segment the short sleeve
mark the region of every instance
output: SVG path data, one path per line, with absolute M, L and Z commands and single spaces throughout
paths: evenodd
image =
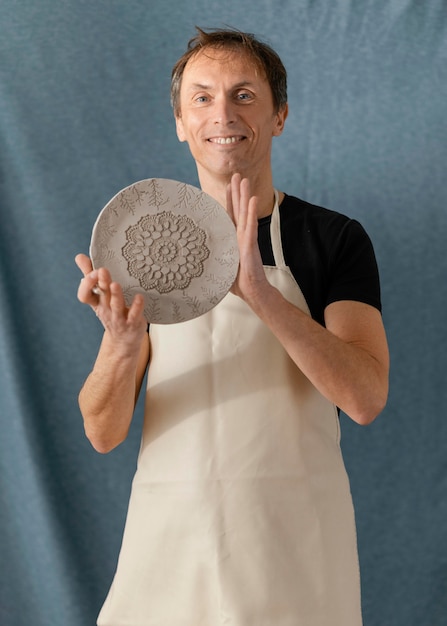
M 360 223 L 356 220 L 348 219 L 333 241 L 329 258 L 329 276 L 326 306 L 333 302 L 343 300 L 351 300 L 363 302 L 377 308 L 380 312 L 382 309 L 381 304 L 380 283 L 377 263 L 372 243 L 368 235 Z

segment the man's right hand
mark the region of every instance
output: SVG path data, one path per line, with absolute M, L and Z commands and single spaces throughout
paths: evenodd
M 144 300 L 142 295 L 136 294 L 130 306 L 126 305 L 121 286 L 112 280 L 110 273 L 106 268 L 93 269 L 91 260 L 86 254 L 78 254 L 74 260 L 84 275 L 80 283 L 77 295 L 80 302 L 89 305 L 93 310 L 114 341 L 120 343 L 140 344 L 142 338 L 147 328 L 147 323 L 144 317 Z

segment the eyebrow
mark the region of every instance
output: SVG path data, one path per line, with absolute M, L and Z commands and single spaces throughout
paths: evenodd
M 195 90 L 197 89 L 202 90 L 208 90 L 214 88 L 210 85 L 199 83 L 195 83 L 188 87 L 189 92 L 190 91 Z M 244 87 L 253 87 L 253 83 L 252 82 L 247 80 L 248 81 L 242 81 L 232 86 L 231 89 L 238 89 Z

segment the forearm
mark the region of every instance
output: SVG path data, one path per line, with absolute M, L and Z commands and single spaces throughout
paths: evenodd
M 369 424 L 385 406 L 388 392 L 388 378 L 389 360 L 387 343 L 380 313 L 377 309 L 364 303 L 350 301 L 332 302 L 324 311 L 326 328 L 317 323 L 309 316 L 284 298 L 278 290 L 268 282 L 263 266 L 257 240 L 258 232 L 258 198 L 251 195 L 249 181 L 235 174 L 227 190 L 227 209 L 236 226 L 240 259 L 239 271 L 231 291 L 242 298 L 275 335 L 300 370 L 323 395 L 360 424 Z
M 363 329 L 360 316 L 346 321 L 346 327 L 357 327 L 363 331 L 358 333 L 362 340 L 344 340 L 343 335 L 343 325 L 337 327 L 340 337 L 316 322 L 309 316 L 286 300 L 274 287 L 268 286 L 249 303 L 252 308 L 271 330 L 285 348 L 289 355 L 299 368 L 319 391 L 359 424 L 369 424 L 381 411 L 385 405 L 388 392 L 388 368 L 386 342 L 385 337 L 381 333 L 381 323 L 374 319 L 374 312 L 372 312 L 373 323 L 379 328 L 368 336 L 368 329 Z M 362 311 L 362 303 L 345 303 L 355 310 Z M 381 358 L 376 358 L 375 349 L 370 349 L 374 341 L 379 344 L 377 353 Z M 371 309 L 368 313 L 368 322 L 371 318 Z
M 141 352 L 119 352 L 105 331 L 101 346 L 93 368 L 86 380 L 79 394 L 79 405 L 84 421 L 84 426 L 87 437 L 97 451 L 103 453 L 108 452 L 119 444 L 126 438 L 132 419 L 142 377 L 145 372 L 139 373 L 141 357 Z

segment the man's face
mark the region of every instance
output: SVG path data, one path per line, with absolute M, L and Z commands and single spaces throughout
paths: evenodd
M 275 114 L 270 86 L 265 77 L 245 55 L 233 51 L 206 49 L 200 52 L 187 63 L 182 79 L 180 94 L 180 113 L 176 120 L 177 133 L 180 141 L 186 141 L 197 164 L 201 183 L 211 183 L 217 179 L 228 178 L 234 171 L 253 179 L 270 172 L 270 162 L 272 137 L 281 134 L 287 114 L 287 108 Z

